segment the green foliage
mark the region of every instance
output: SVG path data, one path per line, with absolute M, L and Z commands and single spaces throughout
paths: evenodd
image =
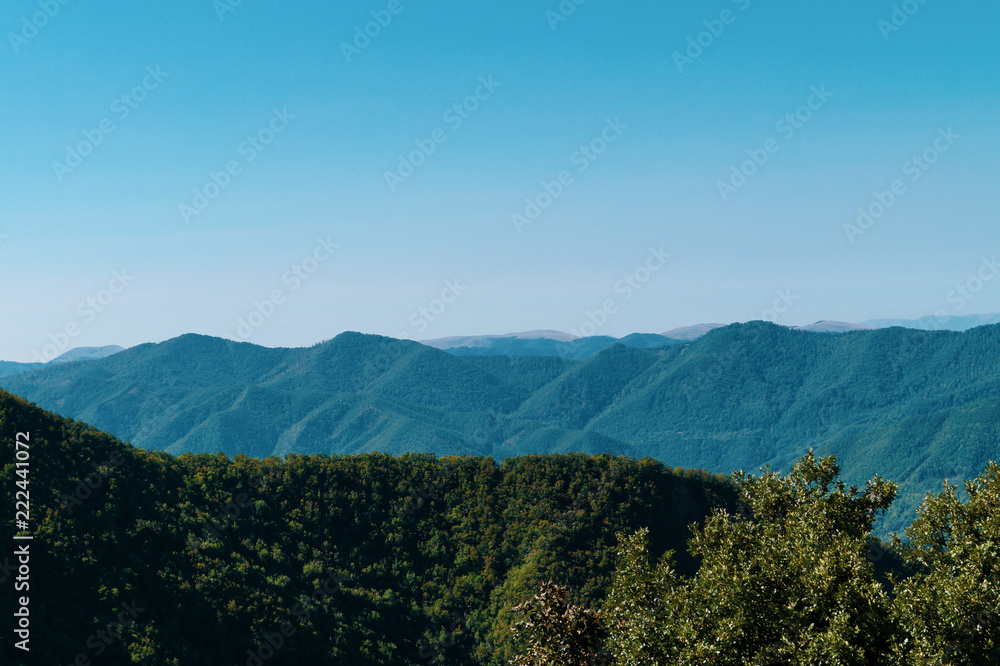
M 647 554 L 642 532 L 624 544 L 622 564 L 608 602 L 608 615 L 616 621 L 612 642 L 619 663 L 626 665 L 651 664 L 871 664 L 882 651 L 887 598 L 875 578 L 873 566 L 866 556 L 868 534 L 876 513 L 888 507 L 895 493 L 894 485 L 876 478 L 862 491 L 837 481 L 839 470 L 831 456 L 818 461 L 809 453 L 786 477 L 769 472 L 761 476 L 735 475 L 743 507 L 738 514 L 720 510 L 695 532 L 689 549 L 702 560 L 697 575 L 687 580 L 677 579 L 667 558 L 651 570 L 642 563 Z
M 96 664 L 202 665 L 243 664 L 270 641 L 283 641 L 266 664 L 499 666 L 518 652 L 509 630 L 515 618 L 510 608 L 536 591 L 541 581 L 556 580 L 579 591 L 580 604 L 597 605 L 606 593 L 614 567 L 615 534 L 651 525 L 655 548 L 679 548 L 690 535 L 687 525 L 704 519 L 713 508 L 732 505 L 735 491 L 727 479 L 705 473 L 678 474 L 655 461 L 577 454 L 508 458 L 499 465 L 490 458 L 370 454 L 346 456 L 290 455 L 283 458 L 168 453 L 138 449 L 83 424 L 56 416 L 0 390 L 0 483 L 12 494 L 15 480 L 15 432 L 31 433 L 31 664 L 71 664 L 80 653 Z M 88 642 L 134 600 L 144 611 L 99 656 Z M 12 621 L 0 622 L 0 664 L 25 664 L 13 646 Z M 0 542 L 13 544 L 10 520 L 0 525 Z M 3 595 L 5 615 L 12 618 L 11 595 Z
M 900 651 L 914 666 L 928 666 L 935 664 L 1000 664 L 1000 564 L 1000 466 L 992 462 L 980 477 L 965 483 L 966 501 L 960 501 L 955 486 L 947 484 L 939 495 L 929 495 L 919 511 L 919 516 L 907 530 L 905 543 L 897 539 L 897 546 L 911 566 L 911 575 L 898 585 L 894 611 L 897 619 L 913 640 Z
M 890 507 L 896 485 L 875 477 L 862 490 L 839 481 L 840 469 L 831 455 L 818 461 L 810 450 L 785 477 L 768 471 L 758 476 L 734 473 L 740 501 L 736 510 L 719 509 L 695 532 L 688 546 L 701 563 L 694 576 L 676 572 L 670 551 L 653 564 L 646 529 L 620 539 L 619 560 L 609 596 L 596 616 L 574 606 L 572 618 L 587 618 L 587 636 L 608 638 L 585 644 L 591 655 L 604 648 L 620 666 L 784 665 L 837 666 L 880 664 L 891 666 L 989 665 L 1000 660 L 1000 466 L 992 462 L 980 477 L 966 484 L 967 501 L 961 501 L 952 485 L 926 499 L 904 542 L 897 537 L 890 553 L 870 537 L 876 515 Z M 532 615 L 533 641 L 521 664 L 546 664 L 538 646 L 579 646 L 579 623 L 567 623 L 564 603 L 541 604 L 536 597 L 533 608 L 555 608 L 557 612 Z M 873 562 L 897 558 L 903 565 L 887 577 L 878 572 Z

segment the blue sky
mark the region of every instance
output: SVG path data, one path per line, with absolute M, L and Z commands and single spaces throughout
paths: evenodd
M 1 229 L 0 359 L 20 361 L 75 346 L 142 343 L 194 332 L 276 346 L 307 346 L 348 329 L 416 339 L 545 328 L 569 331 L 591 321 L 596 333 L 660 332 L 687 324 L 771 318 L 783 324 L 1000 311 L 1000 283 L 991 262 L 999 247 L 996 188 L 1000 49 L 994 34 L 1000 6 L 982 2 L 818 2 L 611 3 L 602 0 L 487 3 L 387 1 L 277 5 L 255 1 L 155 0 L 124 9 L 107 3 L 11 0 L 0 13 Z M 875 214 L 858 227 L 859 207 Z M 953 296 L 961 284 L 971 298 Z

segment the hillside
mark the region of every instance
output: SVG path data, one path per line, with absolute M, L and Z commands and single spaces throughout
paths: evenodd
M 650 525 L 654 550 L 683 550 L 690 523 L 701 521 L 712 507 L 734 508 L 730 481 L 699 472 L 676 472 L 654 461 L 579 455 L 512 458 L 499 465 L 487 458 L 416 455 L 292 456 L 285 459 L 166 454 L 137 449 L 81 423 L 61 418 L 0 390 L 0 433 L 4 487 L 14 488 L 15 433 L 29 433 L 31 499 L 30 586 L 31 664 L 86 663 L 204 666 L 245 663 L 271 641 L 274 664 L 403 665 L 422 663 L 501 666 L 512 653 L 510 607 L 532 595 L 541 581 L 552 579 L 578 590 L 582 601 L 596 604 L 606 595 L 617 534 Z M 11 621 L 0 623 L 0 663 L 26 664 L 13 646 Z M 98 638 L 126 607 L 134 612 L 127 628 L 111 642 Z M 10 520 L 2 522 L 0 539 L 13 544 Z M 694 571 L 689 557 L 680 566 Z
M 272 349 L 190 334 L 159 344 L 142 345 L 97 362 L 46 368 L 42 371 L 4 379 L 4 386 L 36 403 L 95 425 L 140 447 L 173 452 L 243 453 L 261 457 L 290 453 L 433 452 L 439 455 L 492 455 L 500 458 L 527 452 L 574 450 L 595 453 L 633 454 L 631 447 L 595 432 L 569 432 L 537 422 L 498 420 L 499 415 L 509 414 L 540 385 L 552 380 L 564 370 L 565 362 L 558 359 L 464 359 L 412 342 L 346 332 L 331 341 L 306 349 Z
M 783 469 L 811 448 L 838 456 L 847 480 L 858 484 L 878 473 L 900 483 L 900 495 L 882 527 L 901 529 L 926 491 L 938 488 L 943 478 L 958 479 L 979 472 L 997 452 L 1000 432 L 1000 326 L 979 327 L 963 333 L 895 328 L 824 335 L 753 322 L 718 328 L 690 343 L 642 350 L 616 344 L 578 363 L 556 357 L 456 356 L 412 342 L 348 333 L 309 349 L 273 349 L 193 335 L 154 345 L 143 345 L 97 361 L 44 369 L 0 380 L 2 386 L 47 408 L 79 418 L 143 448 L 262 456 L 295 453 L 426 452 L 441 455 L 485 455 L 499 459 L 523 454 L 576 451 L 652 457 L 669 464 L 726 473 L 736 469 L 753 471 L 768 463 Z

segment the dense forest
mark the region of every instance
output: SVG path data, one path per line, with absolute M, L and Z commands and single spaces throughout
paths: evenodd
M 283 459 L 145 451 L 0 391 L 0 436 L 5 487 L 30 490 L 30 551 L 30 574 L 18 570 L 17 549 L 0 563 L 0 584 L 11 586 L 16 575 L 27 602 L 5 594 L 2 660 L 12 664 L 269 664 L 594 666 L 886 664 L 892 666 L 999 663 L 1000 627 L 1000 467 L 993 463 L 975 480 L 928 497 L 904 538 L 885 543 L 871 536 L 875 520 L 896 499 L 897 484 L 875 477 L 860 488 L 843 483 L 835 457 L 803 456 L 788 473 L 718 475 L 670 468 L 650 459 L 572 454 L 493 459 L 426 455 L 287 456 Z M 30 629 L 30 660 L 15 646 L 17 621 Z M 5 521 L 0 537 L 21 549 L 10 522 Z M 14 615 L 25 605 L 30 612 L 27 626 Z
M 4 485 L 12 515 L 17 481 L 15 443 L 18 432 L 30 435 L 30 591 L 30 661 L 14 648 L 15 595 L 8 594 L 18 562 L 5 547 L 1 662 L 11 664 L 107 664 L 190 665 L 249 664 L 272 651 L 268 664 L 504 664 L 517 653 L 513 607 L 533 594 L 542 581 L 555 580 L 571 587 L 579 603 L 598 604 L 609 589 L 619 534 L 648 528 L 654 553 L 683 550 L 689 524 L 701 522 L 714 509 L 736 506 L 732 481 L 712 474 L 674 470 L 655 461 L 577 454 L 508 458 L 498 466 L 491 458 L 369 454 L 352 456 L 290 455 L 282 459 L 200 454 L 175 455 L 138 449 L 83 424 L 47 412 L 0 391 L 0 432 Z M 5 519 L 0 539 L 12 545 L 13 522 Z M 678 566 L 693 573 L 696 561 L 688 556 Z
M 258 458 L 288 454 L 431 453 L 439 456 L 507 457 L 572 451 L 653 458 L 669 465 L 727 474 L 736 469 L 755 470 L 766 464 L 785 471 L 810 448 L 837 455 L 845 480 L 860 484 L 878 473 L 899 483 L 898 498 L 875 528 L 881 535 L 901 530 L 911 522 L 925 493 L 940 488 L 942 481 L 968 479 L 983 469 L 1000 445 L 1000 325 L 984 326 L 960 333 L 896 328 L 833 335 L 794 330 L 761 321 L 716 328 L 693 342 L 648 350 L 616 344 L 581 362 L 556 357 L 456 356 L 414 342 L 348 332 L 308 349 L 273 349 L 196 335 L 139 346 L 100 360 L 54 366 L 0 379 L 1 386 L 52 411 L 85 421 L 139 447 L 170 452 L 241 453 Z

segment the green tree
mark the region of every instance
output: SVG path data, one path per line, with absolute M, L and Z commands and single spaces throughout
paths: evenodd
M 839 469 L 833 456 L 817 460 L 811 451 L 784 477 L 769 470 L 759 476 L 735 473 L 743 509 L 735 514 L 718 509 L 702 528 L 695 528 L 689 550 L 702 560 L 696 576 L 680 580 L 673 571 L 670 552 L 651 568 L 644 531 L 623 542 L 619 567 L 603 615 L 610 631 L 610 644 L 618 662 L 625 666 L 672 664 L 694 666 L 736 664 L 864 665 L 883 662 L 897 631 L 891 619 L 890 600 L 867 557 L 871 528 L 877 514 L 885 511 L 895 497 L 896 485 L 876 477 L 862 490 L 839 481 Z
M 965 483 L 967 501 L 961 502 L 956 487 L 945 482 L 942 493 L 928 495 L 906 535 L 906 543 L 896 538 L 896 546 L 903 554 L 911 570 L 911 575 L 901 582 L 896 589 L 894 611 L 908 638 L 897 647 L 896 654 L 901 663 L 923 666 L 942 664 L 1000 664 L 997 646 L 1000 641 L 1000 467 L 994 462 L 977 478 Z

